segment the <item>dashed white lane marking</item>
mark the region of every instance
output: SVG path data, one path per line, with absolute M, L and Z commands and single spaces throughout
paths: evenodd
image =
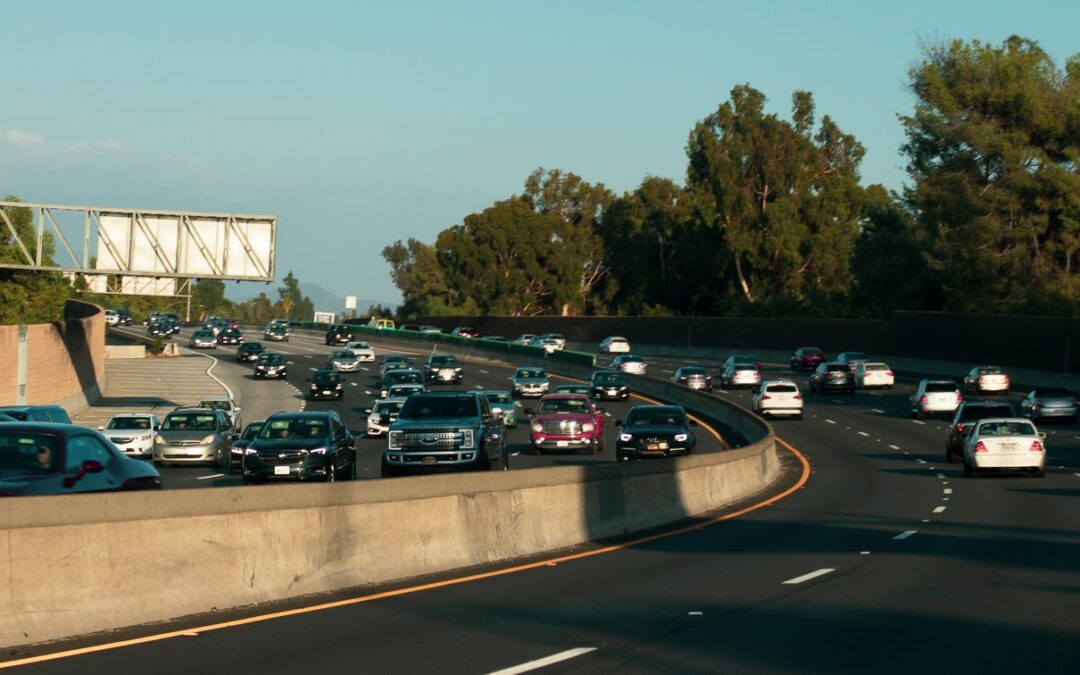
M 358 384 L 354 382 L 353 382 L 349 384 L 351 385 L 349 386 L 358 387 Z
M 511 453 L 511 456 L 520 456 L 521 454 L 521 452 L 520 451 L 516 451 Z
M 836 424 L 836 421 L 826 418 L 825 421 L 830 424 Z
M 223 477 L 226 475 L 222 473 L 215 474 L 197 477 L 196 480 L 205 480 L 213 478 Z
M 860 555 L 869 555 L 872 553 L 869 551 L 860 551 Z
M 922 518 L 921 523 L 926 524 L 930 523 L 930 520 L 928 519 L 923 519 Z
M 943 493 L 947 495 L 952 494 L 952 489 L 950 488 L 945 488 L 943 491 Z
M 703 612 L 699 611 L 689 611 L 687 616 L 703 616 Z
M 782 582 L 782 584 L 790 585 L 799 584 L 804 582 L 830 573 L 836 570 L 834 568 L 823 568 Z
M 885 411 L 880 409 L 874 408 L 870 410 L 877 414 L 884 414 Z
M 609 418 L 610 418 L 614 416 L 610 413 L 605 411 L 604 415 Z
M 937 473 L 936 476 L 938 479 L 942 479 L 945 477 L 944 474 L 940 473 Z
M 363 392 L 367 395 L 371 395 L 371 391 L 370 390 L 366 390 Z
M 910 421 L 914 422 L 913 423 L 921 425 L 926 425 L 926 422 L 920 420 L 914 419 Z
M 1080 477 L 1080 472 L 1074 474 L 1075 476 Z
M 311 372 L 312 371 L 316 371 L 317 369 L 314 367 L 310 367 Z
M 926 464 L 926 461 L 920 458 L 916 458 L 916 462 L 917 462 L 921 464 Z
M 899 446 L 890 444 L 888 447 L 893 450 L 900 450 L 901 448 Z
M 568 650 L 546 657 L 489 673 L 489 675 L 516 675 L 540 669 L 554 664 L 563 662 L 597 650 L 595 647 L 582 647 Z
M 907 530 L 897 535 L 892 538 L 894 540 L 903 540 L 908 538 L 915 534 L 918 530 Z
M 360 369 L 366 372 L 370 372 L 370 368 L 361 366 Z
M 938 506 L 933 509 L 933 513 L 937 514 L 942 513 L 946 510 L 947 506 Z
M 489 374 L 489 371 L 482 369 L 478 369 L 478 372 L 482 374 Z
M 310 359 L 315 358 L 315 356 L 310 354 L 308 354 L 304 356 Z
M 866 432 L 862 431 L 858 431 L 857 433 L 862 436 L 867 437 L 870 435 Z
M 293 361 L 286 361 L 287 365 L 295 365 L 295 362 Z

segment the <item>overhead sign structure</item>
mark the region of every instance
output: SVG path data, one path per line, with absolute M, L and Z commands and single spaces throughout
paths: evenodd
M 0 233 L 10 236 L 22 255 L 18 263 L 0 263 L 0 267 L 94 275 L 121 276 L 120 288 L 151 288 L 144 283 L 127 281 L 126 277 L 151 277 L 159 280 L 196 279 L 244 280 L 269 282 L 275 280 L 276 216 L 107 208 L 0 201 Z M 33 209 L 35 223 L 32 242 L 18 232 L 8 212 L 16 207 Z M 71 262 L 47 259 L 44 242 L 47 233 L 58 241 L 55 258 L 62 259 L 61 249 Z M 166 283 L 153 287 L 159 294 L 170 286 Z M 75 231 L 82 235 L 78 240 L 74 236 Z M 99 282 L 89 279 L 92 286 Z

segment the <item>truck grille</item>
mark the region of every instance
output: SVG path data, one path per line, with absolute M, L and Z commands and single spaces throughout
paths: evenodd
M 462 441 L 462 435 L 458 432 L 432 431 L 430 432 L 407 432 L 403 434 L 402 444 L 403 450 L 418 451 L 441 449 L 455 449 Z
M 542 427 L 543 433 L 547 434 L 564 435 L 571 435 L 581 433 L 581 423 L 575 420 L 551 420 L 543 422 Z

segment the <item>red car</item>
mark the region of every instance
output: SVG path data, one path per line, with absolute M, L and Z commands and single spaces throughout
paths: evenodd
M 533 413 L 533 418 L 530 425 L 530 444 L 538 455 L 547 450 L 567 450 L 584 451 L 590 455 L 603 451 L 604 427 L 605 414 L 604 409 L 595 406 L 585 394 L 550 394 L 542 397 Z
M 802 347 L 795 350 L 789 359 L 790 368 L 797 371 L 808 370 L 813 371 L 822 363 L 828 360 L 826 355 L 820 348 L 814 347 Z

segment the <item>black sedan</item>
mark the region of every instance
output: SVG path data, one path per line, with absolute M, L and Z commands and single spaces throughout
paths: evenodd
M 629 398 L 630 390 L 626 376 L 622 372 L 605 370 L 603 371 L 595 371 L 591 374 L 589 385 L 591 395 L 594 400 L 625 400 Z
M 247 484 L 276 480 L 324 481 L 331 482 L 341 479 L 350 480 L 355 478 L 356 472 L 354 439 L 345 426 L 337 412 L 329 411 L 309 412 L 299 413 L 276 413 L 268 418 L 256 437 L 246 449 L 243 461 L 243 481 Z
M 50 423 L 9 423 L 0 426 L 0 496 L 34 496 L 161 488 L 161 477 L 154 465 L 125 456 L 99 432 L 80 426 Z
M 238 329 L 225 329 L 218 333 L 217 338 L 218 344 L 227 345 L 240 345 L 245 341 L 242 332 Z
M 283 379 L 287 378 L 288 370 L 288 363 L 284 354 L 273 352 L 264 352 L 257 357 L 253 375 L 255 379 L 268 378 Z
M 257 360 L 258 356 L 265 351 L 265 346 L 258 342 L 246 342 L 241 344 L 237 351 L 236 357 L 238 362 L 253 362 Z
M 332 369 L 321 369 L 315 371 L 308 380 L 308 390 L 307 395 L 309 400 L 330 399 L 342 400 L 344 392 L 344 379 L 340 373 Z
M 665 457 L 690 454 L 695 447 L 696 439 L 689 427 L 696 426 L 696 422 L 690 419 L 682 407 L 667 405 L 639 405 L 631 408 L 625 421 L 616 419 L 616 426 L 619 430 L 616 446 L 616 454 L 619 461 L 627 461 L 634 458 L 653 457 Z

